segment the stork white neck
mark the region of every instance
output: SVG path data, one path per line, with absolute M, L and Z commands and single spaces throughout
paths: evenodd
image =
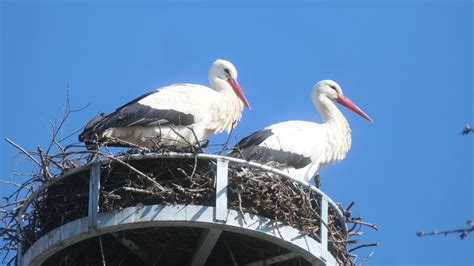
M 213 77 L 209 77 L 209 81 L 212 89 L 216 90 L 217 92 L 224 93 L 234 94 L 233 97 L 237 98 L 237 95 L 234 93 L 232 88 L 227 81 L 215 76 Z
M 325 95 L 320 95 L 316 97 L 313 97 L 313 101 L 323 120 L 323 125 L 326 130 L 327 138 L 327 144 L 326 151 L 328 162 L 333 161 L 338 161 L 344 159 L 351 146 L 351 130 L 348 122 L 342 113 L 337 107 L 335 103 Z
M 313 99 L 313 103 L 314 103 L 322 118 L 324 123 L 348 124 L 347 120 L 346 119 L 342 113 L 333 101 L 327 97 L 322 95 L 319 96 L 314 98 Z
M 232 126 L 236 123 L 240 121 L 242 113 L 244 106 L 243 102 L 239 98 L 234 92 L 231 86 L 226 82 L 220 79 L 215 79 L 214 83 L 211 83 L 214 89 L 218 91 L 218 96 L 213 104 L 215 107 L 216 115 L 214 116 L 216 119 L 214 124 L 218 133 L 224 130 L 228 132 L 232 131 Z
M 327 162 L 343 159 L 351 146 L 351 130 L 347 121 L 343 114 L 337 107 L 335 103 L 336 101 L 345 106 L 366 119 L 372 122 L 372 119 L 348 98 L 343 94 L 342 90 L 338 84 L 331 80 L 322 80 L 313 87 L 312 94 L 312 99 L 316 107 L 320 113 L 324 121 L 323 126 L 327 139 L 326 156 L 327 154 Z
M 212 121 L 209 125 L 213 127 L 208 129 L 218 132 L 225 130 L 229 132 L 232 128 L 233 124 L 239 121 L 241 117 L 244 104 L 250 109 L 250 106 L 237 81 L 237 71 L 233 65 L 228 61 L 219 59 L 214 62 L 209 71 L 209 81 L 212 88 L 218 92 L 216 97 L 211 104 L 213 105 L 211 111 L 215 112 L 212 117 Z

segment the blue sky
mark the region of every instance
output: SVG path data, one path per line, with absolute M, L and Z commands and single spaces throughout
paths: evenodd
M 345 93 L 374 119 L 375 123 L 371 124 L 341 106 L 353 130 L 353 146 L 345 160 L 322 170 L 322 189 L 336 201 L 346 204 L 356 200 L 355 210 L 368 220 L 380 226 L 380 232 L 367 232 L 363 240 L 380 242 L 368 264 L 418 265 L 422 264 L 473 265 L 474 236 L 460 241 L 457 236 L 422 238 L 415 237 L 416 230 L 452 229 L 464 226 L 466 219 L 473 218 L 473 161 L 474 135 L 462 136 L 458 134 L 465 124 L 473 124 L 473 5 L 471 1 L 416 1 L 365 1 L 261 2 L 212 1 L 200 2 L 107 2 L 77 1 L 65 3 L 52 2 L 1 1 L 1 16 L 2 25 L 1 58 L 0 130 L 2 138 L 9 137 L 28 149 L 47 144 L 49 139 L 48 120 L 60 117 L 65 104 L 66 84 L 70 83 L 72 107 L 81 107 L 90 103 L 88 108 L 72 116 L 65 128 L 65 135 L 78 130 L 95 114 L 110 111 L 131 99 L 155 88 L 177 82 L 208 84 L 207 74 L 210 64 L 217 58 L 229 59 L 239 71 L 239 81 L 253 108 L 252 112 L 246 111 L 231 140 L 234 144 L 239 138 L 273 123 L 293 119 L 321 121 L 309 97 L 312 85 L 323 79 L 334 79 L 341 85 Z M 2 141 L 0 145 L 1 159 L 1 180 L 18 180 L 11 172 L 28 169 L 28 165 L 11 146 Z M 216 144 L 227 137 L 223 134 L 210 139 Z M 1 195 L 6 195 L 10 189 L 1 184 Z M 371 250 L 361 250 L 361 257 Z

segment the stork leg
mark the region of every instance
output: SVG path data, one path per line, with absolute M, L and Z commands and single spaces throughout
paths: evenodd
M 199 142 L 197 142 L 184 149 L 184 150 L 188 152 L 199 153 L 203 153 L 205 148 L 209 145 L 209 140 L 204 140 Z
M 320 188 L 321 182 L 321 178 L 319 174 L 316 174 L 315 177 L 315 184 L 318 189 Z
M 206 148 L 209 144 L 209 140 L 206 139 L 206 140 L 201 141 L 199 145 L 201 148 Z
M 158 152 L 162 150 L 164 146 L 160 139 L 158 137 L 154 139 L 151 139 L 149 140 L 153 142 L 153 145 L 151 149 L 152 152 Z

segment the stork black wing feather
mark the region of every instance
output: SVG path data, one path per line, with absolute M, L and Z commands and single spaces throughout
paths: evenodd
M 280 150 L 282 149 L 274 149 L 261 145 L 266 139 L 273 135 L 272 129 L 267 129 L 255 132 L 239 141 L 228 156 L 242 158 L 246 160 L 251 160 L 266 164 L 272 162 L 281 167 L 292 167 L 296 169 L 302 168 L 311 163 L 311 158 L 296 153 Z
M 138 101 L 153 93 L 152 92 L 138 98 L 119 108 L 114 112 L 108 115 L 102 114 L 92 119 L 86 126 L 83 133 L 79 135 L 79 140 L 82 141 L 89 139 L 95 134 L 99 134 L 110 128 L 128 127 L 137 126 L 162 126 L 172 124 L 178 126 L 188 126 L 194 124 L 195 120 L 193 115 L 170 109 L 157 109 L 138 103 Z

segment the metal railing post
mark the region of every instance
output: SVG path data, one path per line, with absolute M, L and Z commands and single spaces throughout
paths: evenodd
M 216 193 L 215 216 L 215 220 L 225 222 L 227 219 L 227 214 L 228 210 L 227 205 L 228 198 L 227 197 L 228 175 L 228 165 L 229 161 L 223 158 L 218 158 L 217 161 L 216 185 Z
M 90 170 L 89 186 L 89 190 L 88 213 L 88 224 L 89 228 L 97 228 L 97 216 L 99 209 L 99 201 L 100 179 L 100 172 L 101 164 L 97 163 L 92 166 Z
M 322 197 L 321 202 L 321 221 L 320 225 L 321 227 L 321 251 L 322 259 L 327 262 L 328 250 L 328 227 L 327 229 L 328 221 L 328 210 L 329 206 L 328 201 L 325 197 Z

